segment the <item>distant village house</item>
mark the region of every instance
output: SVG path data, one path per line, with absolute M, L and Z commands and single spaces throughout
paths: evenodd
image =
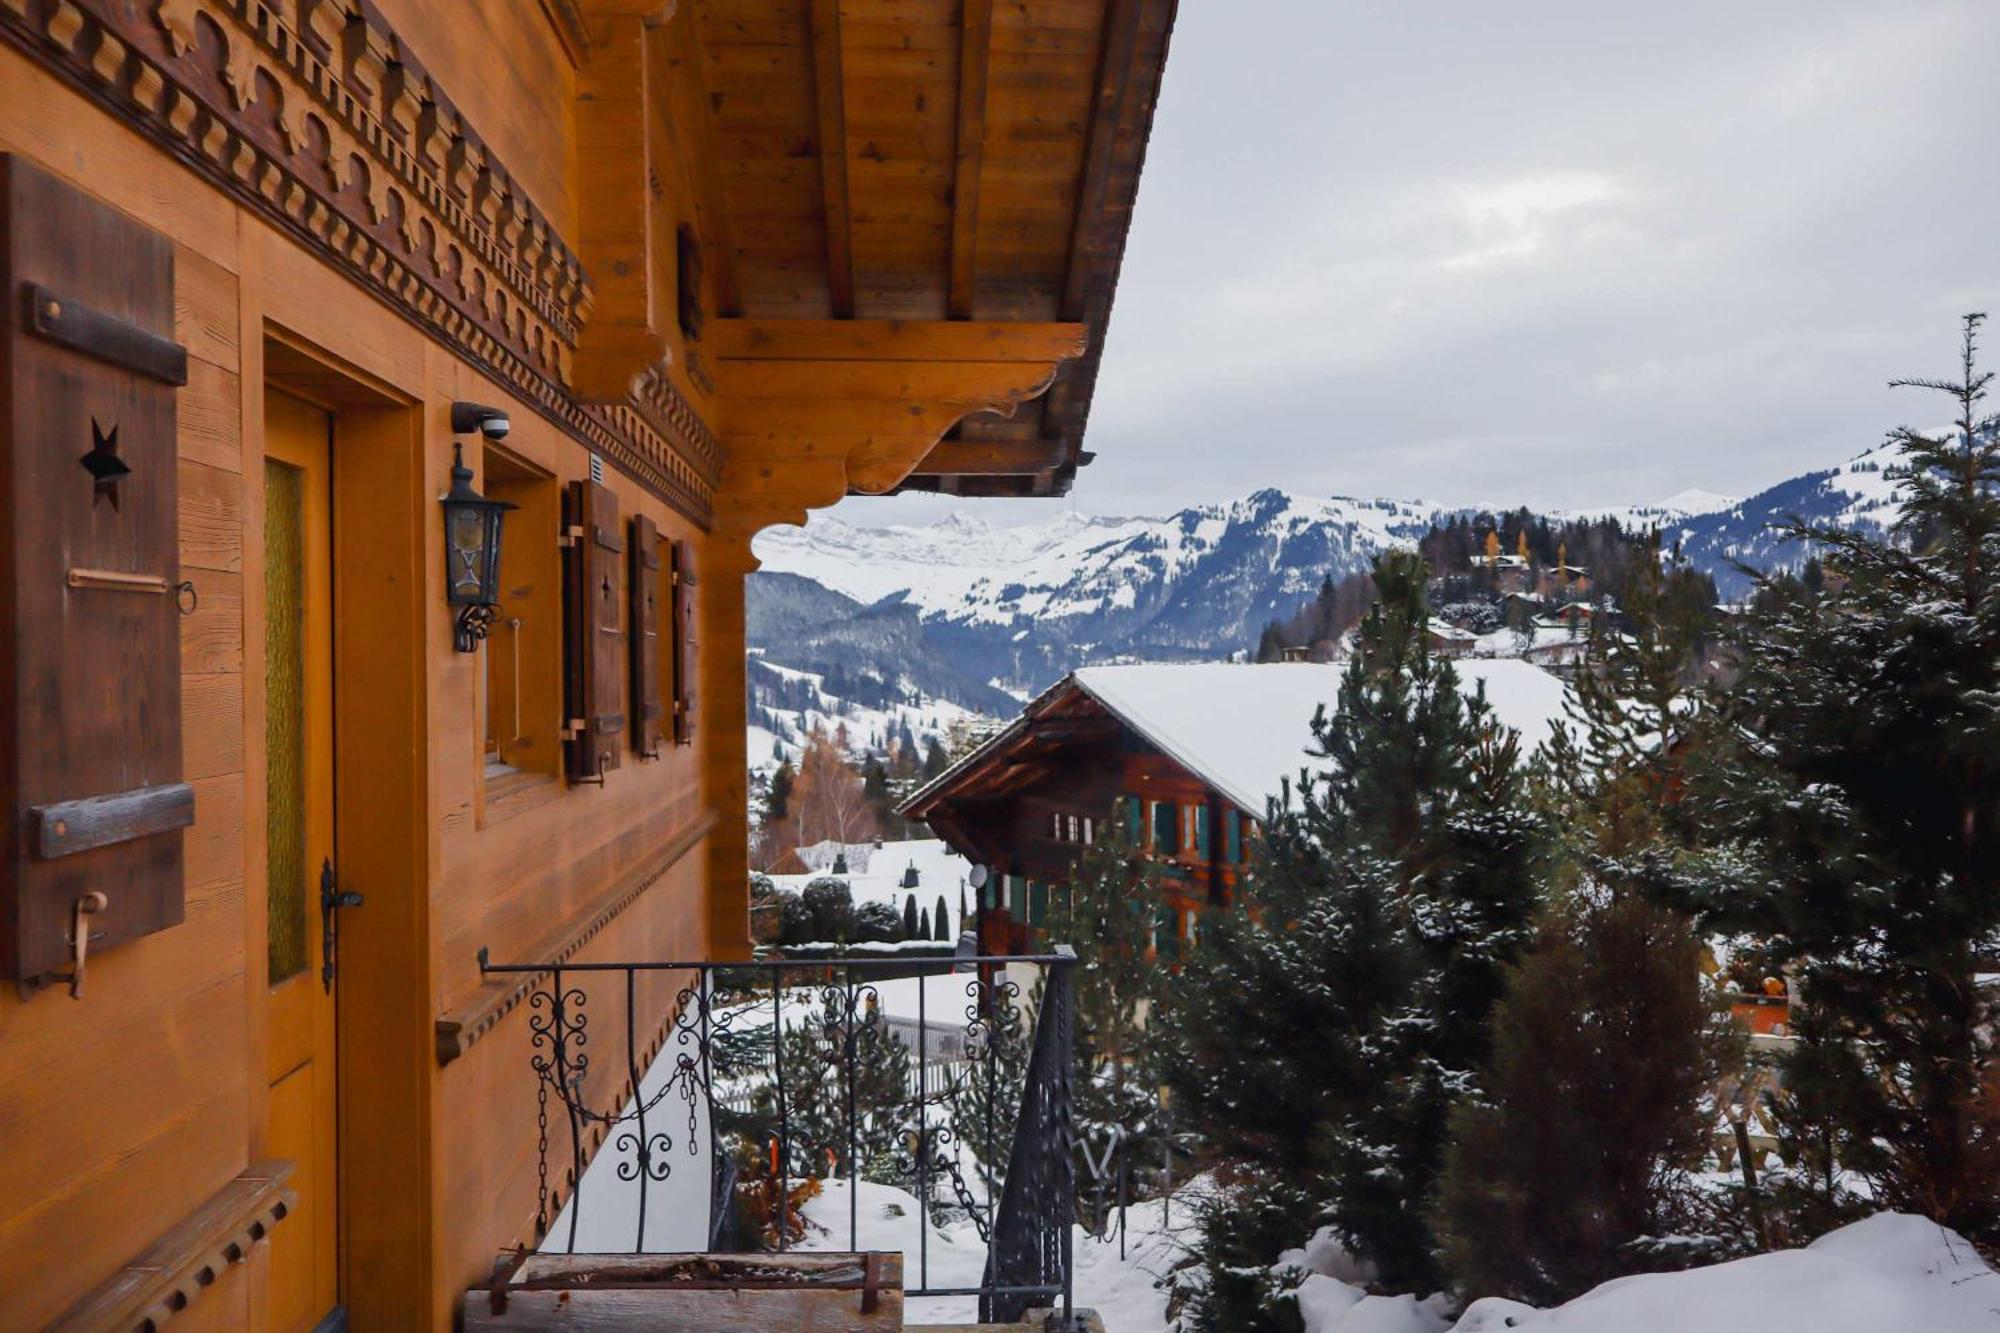
M 1051 895 L 1067 883 L 1084 849 L 1122 829 L 1130 845 L 1152 857 L 1163 873 L 1165 908 L 1154 929 L 1155 948 L 1170 957 L 1194 937 L 1200 913 L 1231 901 L 1268 803 L 1279 799 L 1315 761 L 1307 752 L 1314 713 L 1338 700 L 1341 664 L 1284 663 L 1125 665 L 1080 668 L 1031 702 L 1009 726 L 913 795 L 900 809 L 904 817 L 923 820 L 958 853 L 989 871 L 979 911 L 981 944 L 989 952 L 1027 952 L 1047 917 Z M 1524 749 L 1538 745 L 1563 716 L 1567 688 L 1559 678 L 1522 660 L 1484 659 L 1458 663 L 1462 691 L 1469 695 L 1483 686 L 1499 722 L 1520 732 Z

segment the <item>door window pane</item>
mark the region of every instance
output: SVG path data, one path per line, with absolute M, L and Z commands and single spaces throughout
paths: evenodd
M 274 985 L 305 970 L 307 949 L 306 834 L 304 588 L 304 473 L 276 460 L 265 460 L 266 776 L 268 947 L 269 982 Z

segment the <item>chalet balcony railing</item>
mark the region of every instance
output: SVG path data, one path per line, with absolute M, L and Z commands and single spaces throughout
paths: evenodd
M 1071 1321 L 1072 1225 L 1076 1217 L 1071 1076 L 1075 955 L 1064 946 L 1051 953 L 916 960 L 892 957 L 737 962 L 488 963 L 489 974 L 530 974 L 531 1061 L 537 1084 L 538 1225 L 542 1250 L 570 1253 L 730 1252 L 834 1247 L 905 1252 L 906 1297 L 976 1299 L 981 1322 L 1017 1322 L 1029 1308 L 1055 1307 Z M 863 1210 L 863 1189 L 901 1191 L 878 1196 Z

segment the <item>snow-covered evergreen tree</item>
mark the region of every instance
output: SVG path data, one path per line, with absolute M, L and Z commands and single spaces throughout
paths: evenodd
M 1762 940 L 1766 965 L 1795 975 L 1797 1054 L 1786 1071 L 1792 1123 L 1865 1183 L 1874 1205 L 1921 1213 L 1976 1239 L 2000 1240 L 2000 1091 L 1995 1091 L 1996 1005 L 1989 978 L 2000 955 L 2000 419 L 1982 409 L 1993 374 L 1977 369 L 1978 314 L 1966 318 L 1957 379 L 1906 382 L 1949 395 L 1956 407 L 1955 430 L 1935 436 L 1900 428 L 1901 547 L 1846 532 L 1796 527 L 1790 535 L 1813 542 L 1825 566 L 1821 589 L 1772 598 L 1745 619 L 1729 716 L 1742 743 L 1735 761 L 1696 785 L 1701 812 L 1730 842 L 1683 878 L 1679 894 L 1713 927 Z
M 1242 1211 L 1282 1214 L 1299 1237 L 1326 1220 L 1397 1289 L 1426 1288 L 1440 1279 L 1426 1206 L 1443 1156 L 1449 1108 L 1468 1092 L 1487 1049 L 1486 1020 L 1510 962 L 1528 939 L 1537 894 L 1530 859 L 1535 825 L 1520 796 L 1518 740 L 1495 722 L 1482 696 L 1463 697 L 1452 664 L 1427 646 L 1424 562 L 1400 551 L 1377 561 L 1378 602 L 1364 619 L 1333 710 L 1322 709 L 1313 726 L 1317 773 L 1302 774 L 1294 799 L 1272 809 L 1244 887 L 1245 910 L 1213 913 L 1173 992 L 1162 1030 L 1171 1085 L 1183 1120 L 1199 1127 L 1239 1186 L 1230 1234 L 1265 1235 L 1274 1228 Z M 1208 1269 L 1269 1261 L 1269 1254 L 1234 1253 L 1221 1233 L 1208 1234 Z M 1261 1327 L 1254 1309 L 1217 1314 L 1216 1327 Z

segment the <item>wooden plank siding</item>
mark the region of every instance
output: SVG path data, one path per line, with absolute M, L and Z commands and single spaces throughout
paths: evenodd
M 183 834 L 184 921 L 91 956 L 85 995 L 0 993 L 0 1329 L 41 1327 L 68 1311 L 117 1313 L 172 1299 L 176 1328 L 266 1328 L 285 1244 L 271 1134 L 264 411 L 274 388 L 330 414 L 335 877 L 365 900 L 339 916 L 340 1290 L 353 1328 L 454 1327 L 497 1251 L 537 1241 L 536 1089 L 527 1003 L 494 1005 L 481 965 L 569 947 L 578 961 L 748 954 L 743 587 L 756 531 L 859 491 L 886 492 L 947 477 L 1045 491 L 1075 472 L 1088 390 L 1066 368 L 1096 354 L 1158 72 L 1173 0 L 1142 0 L 1118 115 L 1100 113 L 1112 0 L 997 6 L 981 0 L 689 0 L 669 8 L 617 0 L 307 0 L 285 5 L 0 2 L 0 152 L 15 154 L 167 237 L 174 249 L 173 333 L 188 359 L 175 407 L 176 550 L 196 600 L 179 624 L 180 754 L 196 817 Z M 660 626 L 658 699 L 699 701 L 692 734 L 663 715 L 652 755 L 621 725 L 600 785 L 489 761 L 489 663 L 505 641 L 459 653 L 442 587 L 451 405 L 465 400 L 504 410 L 509 486 L 600 479 L 619 513 L 700 573 L 686 661 Z M 589 988 L 592 1029 L 608 1042 L 584 1092 L 602 1106 L 622 1091 L 623 985 Z M 631 1019 L 640 1047 L 656 1050 L 682 977 L 643 976 Z M 500 677 L 541 735 L 560 725 L 561 700 L 529 669 Z M 238 1206 L 267 1212 L 231 1263 L 181 1260 L 242 1220 Z M 502 553 L 554 558 L 554 519 L 509 525 Z M 634 697 L 623 651 L 603 678 L 629 722 Z M 629 622 L 630 562 L 598 565 Z M 1114 138 L 1102 179 L 1085 182 L 1085 159 L 1106 132 Z M 1038 400 L 1051 384 L 1070 385 L 1060 422 Z M 464 450 L 478 486 L 487 449 L 473 436 Z M 469 1021 L 441 1060 L 440 1022 Z M 1081 281 L 1083 315 L 1064 316 L 1065 291 Z

